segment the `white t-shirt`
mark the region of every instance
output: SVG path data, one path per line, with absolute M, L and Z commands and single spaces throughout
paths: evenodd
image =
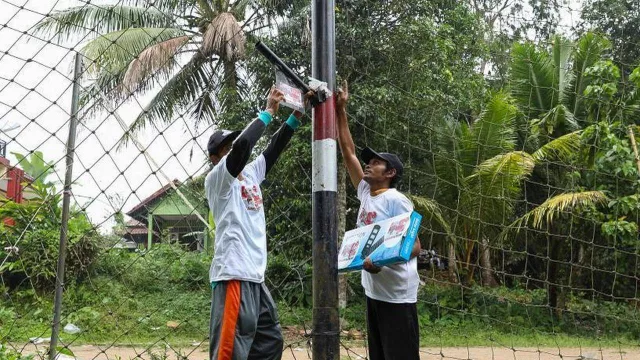
M 361 280 L 366 296 L 372 299 L 393 303 L 416 303 L 419 280 L 417 268 L 417 258 L 412 258 L 408 262 L 383 266 L 381 271 L 375 275 L 363 270 L 361 274 Z M 407 197 L 395 189 L 390 189 L 376 196 L 371 196 L 369 184 L 362 179 L 357 190 L 357 196 L 361 203 L 358 216 L 357 227 L 361 227 L 413 211 L 413 204 Z
M 265 178 L 266 164 L 264 156 L 260 155 L 252 162 L 246 165 L 242 172 L 243 180 L 241 181 L 230 174 L 226 166 L 226 156 L 210 171 L 205 180 L 205 190 L 210 208 L 216 223 L 214 255 L 210 269 L 210 281 L 240 280 L 263 283 L 267 256 L 265 218 L 262 195 L 260 185 Z

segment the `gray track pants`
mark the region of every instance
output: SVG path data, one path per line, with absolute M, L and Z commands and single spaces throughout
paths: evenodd
M 212 290 L 212 301 L 210 325 L 210 360 L 281 360 L 283 348 L 283 339 L 275 305 L 267 288 L 263 283 L 257 283 L 242 281 L 233 280 L 218 282 Z

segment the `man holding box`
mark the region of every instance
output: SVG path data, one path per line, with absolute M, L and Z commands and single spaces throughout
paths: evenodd
M 410 260 L 405 263 L 396 264 L 379 267 L 373 264 L 370 258 L 365 259 L 361 280 L 367 299 L 367 318 L 369 355 L 371 360 L 419 360 L 419 332 L 416 302 L 419 281 L 416 258 L 420 251 L 420 241 L 416 238 Z M 357 189 L 357 196 L 361 203 L 358 215 L 357 227 L 361 227 L 413 211 L 413 203 L 395 188 L 403 173 L 403 164 L 397 155 L 388 153 L 378 153 L 367 147 L 361 152 L 360 157 L 365 164 L 364 171 L 356 155 L 355 146 L 348 125 L 346 110 L 348 99 L 348 86 L 345 80 L 342 88 L 336 92 L 336 112 L 339 144 L 346 168 L 353 186 Z
M 295 111 L 273 136 L 265 151 L 252 162 L 248 162 L 254 146 L 277 111 L 285 94 L 273 87 L 268 97 L 266 109 L 241 132 L 237 131 L 217 130 L 208 141 L 208 154 L 214 166 L 207 176 L 205 182 L 205 190 L 210 208 L 216 222 L 215 253 L 210 270 L 210 278 L 212 289 L 212 300 L 210 330 L 210 360 L 280 360 L 282 355 L 283 340 L 275 305 L 264 282 L 267 259 L 265 215 L 260 185 L 290 140 L 302 114 Z

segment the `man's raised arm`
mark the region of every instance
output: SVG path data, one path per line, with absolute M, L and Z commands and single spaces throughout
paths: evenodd
M 254 146 L 262 135 L 267 125 L 271 122 L 273 115 L 277 112 L 280 101 L 284 99 L 284 94 L 273 86 L 267 100 L 267 105 L 265 111 L 261 112 L 258 117 L 251 122 L 242 132 L 234 142 L 226 162 L 227 169 L 233 177 L 237 177 L 242 171 L 246 165 L 249 159 Z
M 348 85 L 345 80 L 343 83 L 343 88 L 338 90 L 336 93 L 336 116 L 338 132 L 338 141 L 343 158 L 350 178 L 353 185 L 356 189 L 364 176 L 363 170 L 355 151 L 355 146 L 349 128 L 347 118 L 346 107 L 349 95 L 348 90 Z

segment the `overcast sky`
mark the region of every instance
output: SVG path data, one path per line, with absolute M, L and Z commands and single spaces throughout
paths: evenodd
M 64 163 L 65 145 L 68 135 L 68 122 L 71 103 L 71 79 L 73 71 L 73 52 L 24 34 L 49 11 L 83 4 L 77 1 L 33 0 L 0 0 L 0 23 L 5 25 L 0 32 L 0 129 L 12 124 L 20 125 L 19 129 L 0 134 L 0 138 L 8 142 L 8 152 L 28 153 L 33 150 L 43 151 L 46 160 L 57 162 L 56 170 L 61 184 L 64 177 Z M 124 211 L 128 210 L 167 182 L 159 175 L 151 175 L 152 170 L 145 159 L 135 147 L 131 146 L 119 152 L 113 150 L 105 156 L 105 149 L 112 149 L 123 133 L 115 118 L 104 115 L 82 121 L 83 125 L 78 127 L 76 156 L 74 166 L 74 177 L 77 183 L 73 188 L 76 202 L 83 206 L 95 199 L 88 207 L 90 218 L 95 224 L 109 220 L 119 202 L 110 203 L 109 197 L 118 196 L 124 201 Z M 199 134 L 191 135 L 183 119 L 178 119 L 174 124 L 163 130 L 164 136 L 157 137 L 158 130 L 151 129 L 140 134 L 139 139 L 146 146 L 150 144 L 150 153 L 169 178 L 183 180 L 190 175 L 196 175 L 205 171 L 202 167 L 205 162 L 206 136 L 213 130 L 201 128 Z M 152 96 L 135 100 L 117 110 L 121 117 L 129 124 Z M 113 222 L 107 222 L 102 231 L 109 230 Z M 15 156 L 9 155 L 12 164 L 16 163 Z M 194 155 L 191 161 L 189 154 L 193 150 Z
M 83 2 L 68 0 L 0 0 L 0 68 L 0 130 L 12 124 L 19 125 L 19 129 L 0 134 L 0 139 L 8 141 L 8 152 L 28 153 L 33 150 L 43 151 L 46 160 L 57 162 L 56 168 L 61 188 L 64 175 L 64 157 L 71 100 L 71 79 L 73 71 L 73 52 L 68 49 L 75 44 L 68 44 L 66 49 L 24 34 L 50 11 L 84 4 Z M 113 223 L 111 219 L 115 207 L 124 204 L 124 211 L 128 210 L 166 183 L 162 177 L 150 174 L 154 171 L 133 145 L 117 153 L 113 148 L 123 132 L 114 117 L 103 116 L 83 120 L 83 124 L 78 129 L 74 176 L 76 183 L 73 189 L 75 201 L 82 206 L 88 205 L 89 216 L 95 224 L 103 223 L 102 232 L 109 231 Z M 204 171 L 206 140 L 212 129 L 201 128 L 198 133 L 192 134 L 193 128 L 186 126 L 184 119 L 178 119 L 174 124 L 163 130 L 164 136 L 157 136 L 157 129 L 149 129 L 139 135 L 139 140 L 146 146 L 150 144 L 150 154 L 162 166 L 162 170 L 172 179 L 184 180 L 190 175 L 197 175 Z M 134 119 L 151 97 L 135 99 L 117 111 L 128 124 Z M 579 2 L 575 0 L 566 5 L 562 17 L 562 25 L 565 30 L 578 21 Z M 122 201 L 110 202 L 109 197 L 120 197 Z M 12 164 L 16 163 L 16 158 L 9 154 Z M 105 155 L 105 149 L 112 149 L 109 155 Z M 194 155 L 191 160 L 189 155 L 192 150 Z

